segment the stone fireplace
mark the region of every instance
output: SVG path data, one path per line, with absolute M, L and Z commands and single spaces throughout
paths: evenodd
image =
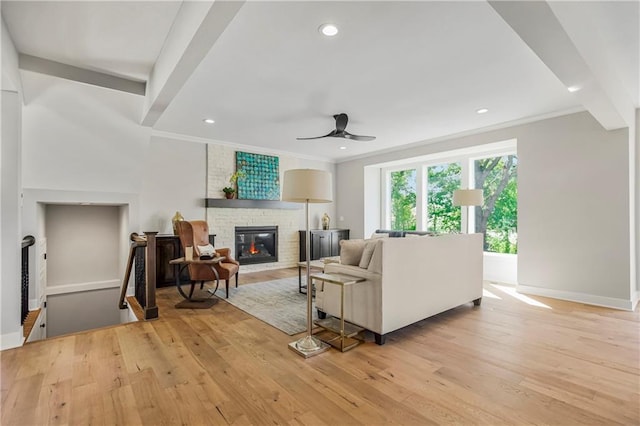
M 236 251 L 235 258 L 241 265 L 278 262 L 278 226 L 235 226 L 235 249 Z

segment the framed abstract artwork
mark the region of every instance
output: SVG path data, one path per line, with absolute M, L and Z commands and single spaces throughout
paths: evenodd
M 280 200 L 279 167 L 279 157 L 236 151 L 236 170 L 243 172 L 237 181 L 238 193 L 238 199 L 265 200 Z

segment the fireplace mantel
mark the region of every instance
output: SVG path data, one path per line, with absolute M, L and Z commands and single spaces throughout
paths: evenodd
M 249 200 L 241 199 L 209 198 L 205 198 L 205 207 L 210 208 L 245 208 L 268 209 L 285 209 L 294 210 L 301 209 L 304 205 L 300 203 L 285 202 L 277 200 Z

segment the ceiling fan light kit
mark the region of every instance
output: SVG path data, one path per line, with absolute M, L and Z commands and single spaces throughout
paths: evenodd
M 336 129 L 327 134 L 323 136 L 302 138 L 297 138 L 297 140 L 306 140 L 319 139 L 329 137 L 333 137 L 353 140 L 358 141 L 371 141 L 376 139 L 376 137 L 372 136 L 355 135 L 350 133 L 345 130 L 348 122 L 348 117 L 346 113 L 341 113 L 333 116 L 336 122 Z

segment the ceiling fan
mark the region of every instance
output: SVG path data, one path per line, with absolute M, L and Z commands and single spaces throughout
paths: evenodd
M 323 136 L 303 138 L 297 138 L 297 140 L 307 140 L 324 138 L 328 137 L 332 137 L 348 139 L 359 141 L 371 141 L 377 139 L 373 136 L 364 136 L 352 134 L 346 131 L 345 131 L 348 121 L 348 117 L 346 113 L 341 113 L 333 116 L 336 122 L 336 129 L 327 134 Z

